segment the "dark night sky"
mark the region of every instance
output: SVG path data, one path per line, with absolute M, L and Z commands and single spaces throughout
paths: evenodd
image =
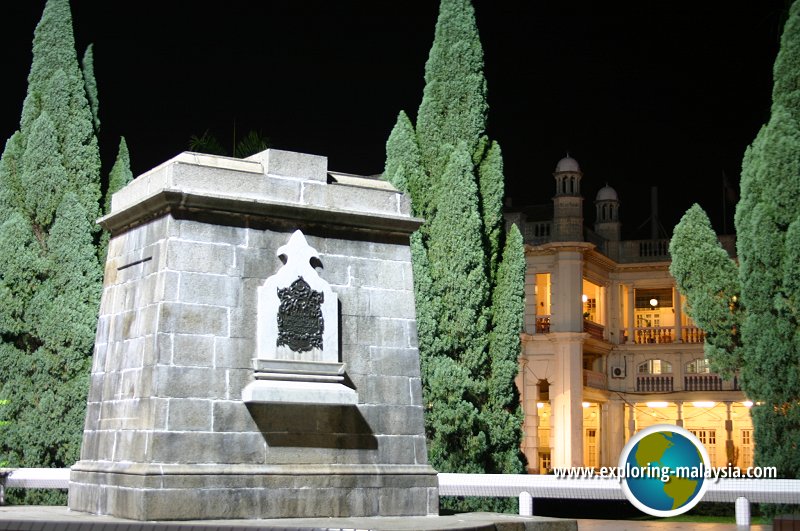
M 785 0 L 656 0 L 633 2 L 475 0 L 477 20 L 484 48 L 489 94 L 489 135 L 501 144 L 505 158 L 507 189 L 515 204 L 548 202 L 553 192 L 552 170 L 567 150 L 581 163 L 587 207 L 606 181 L 618 190 L 622 204 L 622 219 L 628 235 L 649 216 L 650 186 L 659 186 L 662 223 L 669 230 L 693 201 L 705 206 L 718 230 L 722 229 L 721 183 L 723 171 L 738 184 L 742 153 L 769 116 L 772 67 L 787 6 Z M 330 170 L 362 174 L 380 173 L 383 168 L 385 141 L 401 108 L 414 117 L 422 95 L 424 66 L 434 33 L 438 3 L 431 0 L 388 2 L 357 0 L 323 1 L 285 0 L 202 2 L 136 0 L 132 2 L 71 0 L 79 54 L 90 42 L 95 43 L 95 70 L 99 88 L 104 172 L 111 168 L 120 134 L 127 136 L 135 176 L 185 150 L 190 136 L 211 129 L 222 140 L 254 128 L 271 137 L 274 147 L 328 156 Z M 5 141 L 17 127 L 31 58 L 31 39 L 45 1 L 5 3 L 0 16 L 0 61 L 3 65 L 3 97 L 0 106 L 0 138 Z

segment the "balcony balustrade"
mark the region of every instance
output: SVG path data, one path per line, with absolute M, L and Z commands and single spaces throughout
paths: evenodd
M 536 323 L 535 334 L 545 334 L 550 332 L 550 315 L 536 315 Z
M 704 343 L 705 334 L 702 330 L 695 326 L 684 326 L 681 333 L 683 342 L 686 343 Z
M 583 324 L 584 332 L 588 333 L 590 337 L 600 340 L 604 340 L 604 327 L 601 325 L 591 321 L 584 320 Z
M 638 375 L 636 381 L 636 392 L 652 392 L 656 393 L 661 392 L 672 392 L 674 389 L 673 380 L 673 376 L 655 375 Z
M 669 343 L 675 342 L 676 334 L 676 327 L 640 327 L 634 329 L 634 340 L 636 344 Z M 703 343 L 705 336 L 704 332 L 695 326 L 682 326 L 681 333 L 682 342 L 692 344 Z M 627 339 L 627 329 L 620 329 L 620 337 Z
M 638 327 L 633 330 L 634 344 L 651 344 L 674 343 L 676 339 L 676 327 Z M 692 344 L 704 344 L 705 335 L 703 331 L 695 326 L 682 326 L 680 334 L 683 343 Z M 589 320 L 583 320 L 583 329 L 590 337 L 600 340 L 604 340 L 604 326 Z M 535 334 L 541 334 L 550 333 L 551 325 L 551 315 L 537 315 L 535 319 Z M 618 332 L 623 344 L 628 342 L 628 328 L 621 328 Z
M 684 390 L 689 391 L 719 391 L 723 390 L 723 380 L 719 375 L 706 373 L 704 374 L 692 374 L 684 376 Z
M 552 223 L 549 221 L 542 221 L 538 222 L 529 222 L 524 224 L 524 236 L 525 242 L 531 245 L 540 245 L 551 241 Z
M 622 252 L 619 260 L 624 263 L 629 262 L 641 262 L 669 260 L 669 239 L 661 239 L 651 240 L 628 240 L 621 242 L 622 246 Z
M 589 387 L 597 389 L 607 389 L 608 387 L 607 377 L 605 373 L 589 370 L 583 369 L 583 384 L 585 387 Z
M 634 329 L 634 333 L 635 343 L 639 344 L 654 343 L 670 343 L 674 342 L 674 335 L 675 331 L 674 327 L 642 327 Z

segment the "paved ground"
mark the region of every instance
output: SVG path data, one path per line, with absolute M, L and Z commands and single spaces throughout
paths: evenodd
M 472 513 L 438 517 L 324 518 L 198 521 L 141 522 L 69 511 L 66 507 L 36 507 L 30 506 L 16 507 L 0 507 L 0 530 L 29 531 L 208 531 L 251 531 L 255 529 L 277 531 L 369 530 L 374 531 L 454 531 L 458 530 L 487 531 L 573 531 L 577 528 L 575 521 L 540 517 L 524 517 L 491 513 Z
M 563 520 L 538 517 L 527 518 L 486 513 L 474 513 L 446 517 L 309 519 L 198 521 L 190 522 L 138 522 L 69 511 L 66 507 L 8 507 L 0 507 L 0 530 L 61 531 L 91 531 L 102 529 L 117 531 L 137 531 L 151 529 L 162 531 L 207 531 L 211 529 L 230 531 L 259 529 L 264 530 L 368 530 L 382 531 L 447 530 L 468 529 L 472 531 L 489 531 L 497 528 L 498 523 L 505 530 L 526 530 L 567 531 L 575 528 L 572 520 Z M 579 531 L 721 531 L 738 529 L 732 524 L 687 523 L 655 521 L 595 520 L 577 519 Z M 751 526 L 752 531 L 770 531 L 770 526 Z M 511 522 L 518 523 L 519 527 L 513 526 Z

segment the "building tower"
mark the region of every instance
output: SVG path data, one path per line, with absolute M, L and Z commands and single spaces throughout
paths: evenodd
M 574 436 L 583 432 L 583 373 L 582 356 L 584 336 L 584 321 L 582 315 L 582 284 L 584 260 L 584 253 L 594 246 L 583 241 L 583 199 L 580 192 L 580 182 L 582 175 L 578 162 L 568 155 L 559 161 L 553 174 L 556 181 L 556 193 L 553 199 L 554 208 L 552 245 L 555 251 L 552 276 L 558 287 L 551 290 L 551 310 L 553 322 L 549 338 L 553 346 L 555 363 L 552 378 L 548 378 L 552 414 L 551 418 L 552 442 L 552 466 L 579 466 L 583 461 L 583 438 Z
M 582 175 L 578 162 L 568 155 L 559 161 L 553 174 L 556 182 L 556 193 L 553 198 L 554 208 L 553 231 L 553 241 L 559 242 L 576 241 L 583 241 L 583 199 L 580 192 L 580 182 Z
M 600 236 L 605 239 L 605 246 L 604 253 L 611 258 L 616 260 L 619 256 L 619 244 L 621 237 L 621 225 L 619 219 L 619 201 L 617 192 L 607 184 L 597 192 L 595 203 L 596 209 L 596 219 L 594 227 L 595 232 Z

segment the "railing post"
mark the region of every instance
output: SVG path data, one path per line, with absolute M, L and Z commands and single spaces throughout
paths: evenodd
M 749 501 L 744 497 L 738 497 L 735 501 L 735 516 L 736 524 L 738 529 L 749 529 L 750 525 L 750 510 Z
M 10 475 L 11 471 L 9 470 L 2 470 L 0 473 L 0 506 L 5 505 L 4 492 L 6 479 Z
M 533 516 L 533 503 L 531 494 L 525 491 L 524 491 L 519 494 L 519 516 Z M 749 517 L 749 510 L 748 512 L 748 519 Z

